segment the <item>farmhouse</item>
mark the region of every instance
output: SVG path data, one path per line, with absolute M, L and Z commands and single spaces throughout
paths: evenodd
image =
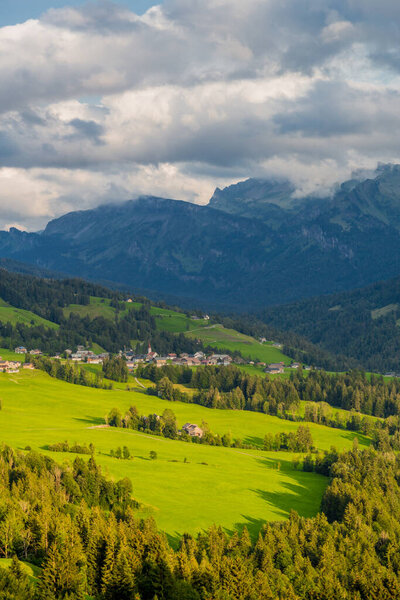
M 33 364 L 31 363 L 24 363 L 23 365 L 23 369 L 33 370 L 35 368 Z
M 282 362 L 278 363 L 273 363 L 269 364 L 265 370 L 265 372 L 272 374 L 280 374 L 284 373 L 284 363 Z
M 33 356 L 38 356 L 42 354 L 42 351 L 38 349 L 34 349 L 30 351 L 30 354 Z
M 102 364 L 103 360 L 103 359 L 98 356 L 91 356 L 87 357 L 87 363 L 90 364 Z
M 182 431 L 193 437 L 197 437 L 201 438 L 203 435 L 203 430 L 195 424 L 187 423 L 182 427 Z
M 167 363 L 167 358 L 163 357 L 155 357 L 152 361 L 153 364 L 158 368 L 166 365 Z
M 16 348 L 15 349 L 15 353 L 20 354 L 25 354 L 27 353 L 27 349 L 25 347 L 21 346 Z

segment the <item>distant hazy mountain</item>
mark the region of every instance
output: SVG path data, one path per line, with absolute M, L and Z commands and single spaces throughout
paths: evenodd
M 144 197 L 118 205 L 106 205 L 93 210 L 73 212 L 50 222 L 42 233 L 26 233 L 13 229 L 9 232 L 0 232 L 0 256 L 31 264 L 37 267 L 98 280 L 106 280 L 177 297 L 187 297 L 214 306 L 238 307 L 244 310 L 357 287 L 400 274 L 400 166 L 381 167 L 374 179 L 354 180 L 342 184 L 331 198 L 295 198 L 293 185 L 287 181 L 268 181 L 253 179 L 215 192 L 208 207 L 167 199 Z

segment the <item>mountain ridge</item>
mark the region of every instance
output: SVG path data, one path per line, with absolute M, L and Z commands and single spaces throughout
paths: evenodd
M 400 273 L 400 165 L 381 167 L 374 179 L 352 180 L 343 183 L 330 198 L 294 197 L 294 186 L 286 180 L 271 180 L 251 179 L 215 192 L 209 205 L 199 205 L 167 198 L 144 196 L 118 204 L 108 204 L 84 211 L 73 211 L 49 222 L 43 232 L 29 233 L 12 229 L 8 232 L 0 232 L 0 256 L 32 265 L 39 268 L 95 280 L 104 280 L 179 298 L 197 298 L 205 306 L 225 306 L 243 311 L 363 286 L 378 280 L 394 277 Z

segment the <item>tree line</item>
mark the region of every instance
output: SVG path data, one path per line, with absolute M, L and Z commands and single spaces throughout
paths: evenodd
M 293 371 L 288 378 L 271 378 L 267 374 L 264 378 L 247 374 L 234 365 L 226 366 L 208 366 L 195 370 L 186 367 L 169 365 L 158 368 L 151 364 L 140 368 L 137 374 L 156 383 L 156 388 L 166 399 L 193 402 L 212 408 L 253 410 L 279 416 L 291 413 L 295 414 L 299 407 L 300 401 L 311 402 L 324 402 L 330 406 L 381 418 L 400 414 L 400 379 L 393 378 L 387 382 L 382 376 L 372 374 L 368 376 L 365 372 L 356 370 L 344 373 L 331 373 L 321 370 L 312 370 L 304 373 L 301 368 Z M 178 393 L 168 382 L 172 384 L 178 383 L 200 391 L 192 396 Z

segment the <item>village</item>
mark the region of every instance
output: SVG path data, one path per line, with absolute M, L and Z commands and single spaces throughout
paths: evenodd
M 285 373 L 285 368 L 298 369 L 302 364 L 293 361 L 289 366 L 282 362 L 268 364 L 244 359 L 237 356 L 233 357 L 225 353 L 212 353 L 208 355 L 201 351 L 192 354 L 184 353 L 179 354 L 171 353 L 161 357 L 157 352 L 152 350 L 150 343 L 146 353 L 138 355 L 132 350 L 122 350 L 117 354 L 126 360 L 126 366 L 131 373 L 140 364 L 152 364 L 158 367 L 169 365 L 193 367 L 211 366 L 248 365 L 258 367 L 268 374 L 275 375 Z M 75 352 L 68 349 L 51 357 L 58 360 L 65 359 L 77 363 L 84 363 L 94 365 L 100 365 L 111 356 L 106 352 L 98 354 L 79 344 Z M 22 345 L 14 349 L 15 354 L 24 355 L 24 361 L 12 360 L 4 360 L 0 356 L 0 372 L 11 373 L 18 373 L 21 368 L 33 370 L 35 365 L 28 358 L 42 356 L 43 352 L 39 349 L 29 350 Z M 304 370 L 311 370 L 310 366 L 304 366 Z

